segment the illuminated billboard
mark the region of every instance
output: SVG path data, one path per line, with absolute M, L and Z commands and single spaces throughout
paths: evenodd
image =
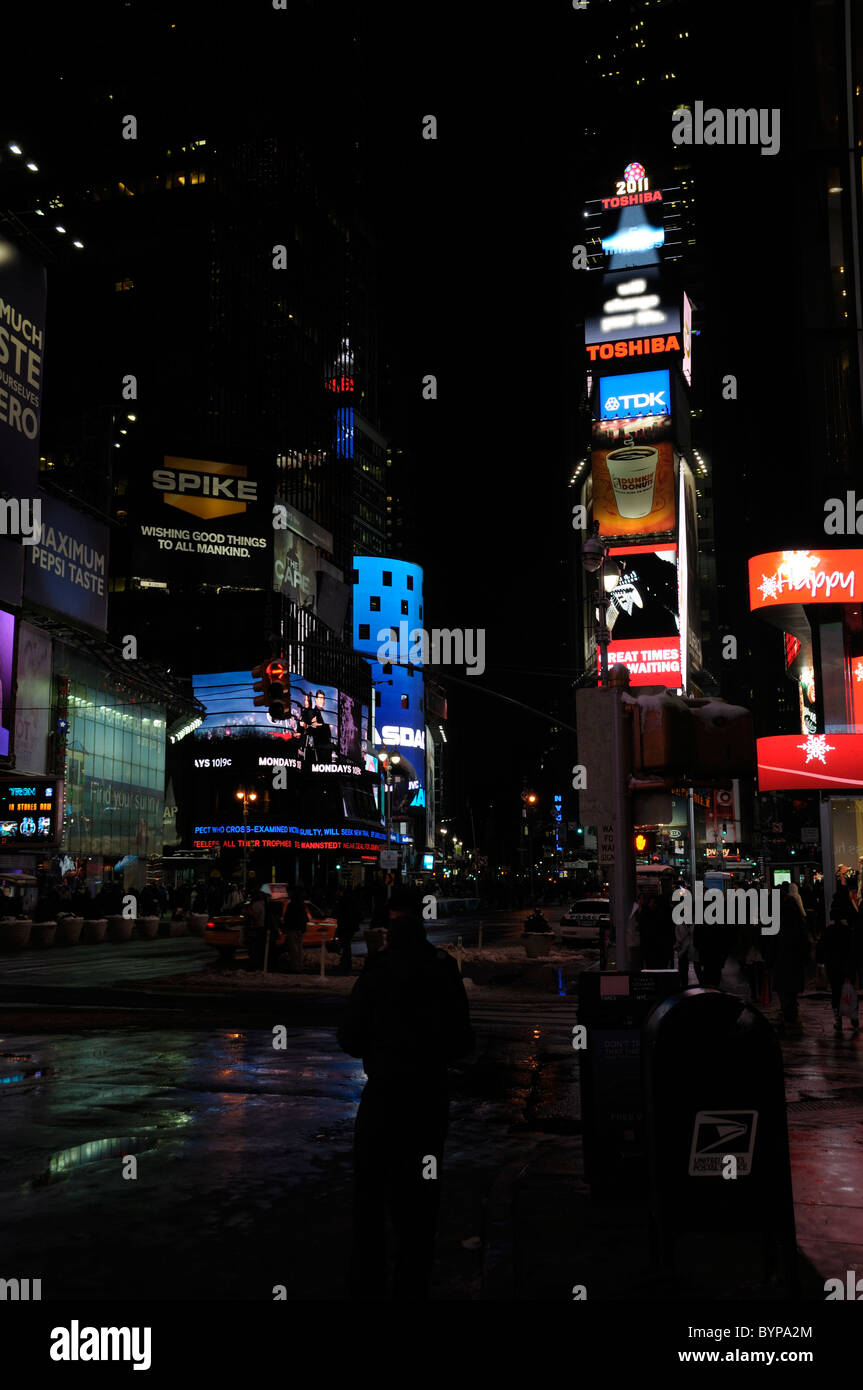
M 277 517 L 284 525 L 274 525 L 273 572 L 272 587 L 279 593 L 298 606 L 317 612 L 317 594 L 318 548 L 332 553 L 333 535 L 309 518 L 276 498 L 278 508 L 282 509 Z
M 685 292 L 683 298 L 683 348 L 682 371 L 687 384 L 691 386 L 692 378 L 692 305 Z
M 681 458 L 679 465 L 678 496 L 678 579 L 679 611 L 681 623 L 682 685 L 687 688 L 690 671 L 701 669 L 702 653 L 700 630 L 700 612 L 698 586 L 698 529 L 695 478 L 685 459 Z
M 37 483 L 39 464 L 39 438 L 43 377 L 46 300 L 46 270 L 4 237 L 0 237 L 0 491 L 18 497 L 33 497 Z
M 70 616 L 101 631 L 106 630 L 108 597 L 108 527 L 44 493 L 41 498 L 42 531 L 38 544 L 26 548 L 24 575 L 24 597 L 36 604 Z
M 646 267 L 635 273 L 628 271 L 603 272 L 593 293 L 599 298 L 585 318 L 585 340 L 587 347 L 620 343 L 621 351 L 593 352 L 592 359 L 643 355 L 670 350 L 680 351 L 680 314 L 675 301 L 663 296 L 661 272 L 658 268 Z M 628 351 L 629 339 L 645 341 L 646 346 Z M 673 337 L 673 347 L 666 347 L 667 337 Z
M 193 692 L 208 712 L 192 736 L 195 770 L 204 773 L 228 769 L 248 776 L 267 773 L 274 768 L 285 768 L 287 772 L 360 776 L 365 766 L 368 715 L 367 706 L 358 706 L 353 696 L 332 686 L 309 681 L 296 674 L 290 674 L 290 710 L 284 721 L 272 721 L 265 707 L 255 707 L 252 675 L 246 671 L 193 676 Z
M 601 536 L 637 536 L 673 531 L 676 519 L 673 445 L 667 440 L 630 437 L 616 447 L 594 448 L 591 456 L 593 521 L 598 522 Z
M 16 850 L 29 849 L 39 851 L 58 843 L 59 827 L 62 822 L 62 783 L 55 779 L 27 776 L 17 772 L 0 777 L 0 850 Z
M 662 415 L 670 415 L 670 373 L 666 370 L 654 371 L 599 378 L 600 415 L 603 420 Z
M 608 654 L 609 663 L 621 662 L 629 666 L 632 685 L 663 684 L 675 689 L 682 687 L 678 607 L 677 546 L 656 547 L 646 546 L 612 547 L 608 556 L 619 563 L 618 585 L 610 592 L 607 622 L 612 637 Z
M 10 757 L 13 751 L 11 734 L 13 726 L 15 703 L 15 692 L 13 682 L 13 663 L 16 621 L 13 615 L 0 609 L 0 757 Z
M 798 551 L 768 552 L 749 559 L 749 590 L 751 611 L 768 610 L 791 604 L 833 603 L 838 604 L 851 602 L 863 596 L 863 549 L 847 550 L 825 550 L 818 552 L 808 550 Z
M 274 531 L 272 506 L 265 500 L 263 486 L 246 465 L 166 456 L 158 467 L 143 470 L 136 484 L 135 523 L 133 530 L 133 574 L 157 580 L 186 579 L 223 585 L 262 587 L 266 579 L 265 564 Z
M 759 791 L 804 789 L 845 791 L 863 786 L 863 734 L 798 734 L 767 737 L 756 739 Z

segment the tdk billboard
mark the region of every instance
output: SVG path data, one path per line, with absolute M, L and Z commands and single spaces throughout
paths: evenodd
M 670 415 L 670 371 L 661 370 L 600 378 L 600 418 L 604 420 L 649 415 Z

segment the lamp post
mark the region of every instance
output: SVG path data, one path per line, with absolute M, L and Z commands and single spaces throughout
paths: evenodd
M 392 769 L 400 763 L 400 755 L 396 754 L 382 755 L 382 760 L 385 764 L 386 778 L 385 786 L 386 808 L 386 819 L 387 851 L 388 855 L 391 848 L 392 824 L 392 800 L 393 780 Z M 391 896 L 392 885 L 388 882 L 387 889 L 387 899 Z M 391 872 L 388 867 L 387 873 Z
M 584 544 L 582 550 L 582 564 L 586 571 L 597 575 L 597 603 L 599 611 L 596 629 L 596 637 L 600 650 L 600 684 L 604 687 L 608 682 L 608 646 L 612 635 L 606 621 L 611 594 L 619 583 L 620 569 L 616 562 L 608 562 L 609 544 L 599 537 L 599 523 L 595 521 L 593 534 Z
M 243 897 L 245 898 L 247 891 L 248 845 L 248 804 L 257 800 L 257 792 L 240 789 L 235 793 L 237 799 L 242 800 L 243 804 L 244 835 L 243 858 Z

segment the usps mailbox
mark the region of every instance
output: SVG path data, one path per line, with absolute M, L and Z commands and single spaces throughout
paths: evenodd
M 643 1053 L 652 1255 L 665 1269 L 673 1268 L 675 1241 L 686 1232 L 743 1232 L 762 1235 L 766 1276 L 778 1272 L 796 1290 L 796 1246 L 782 1053 L 776 1034 L 766 1018 L 748 1002 L 715 990 L 692 988 L 664 1000 L 645 1022 Z

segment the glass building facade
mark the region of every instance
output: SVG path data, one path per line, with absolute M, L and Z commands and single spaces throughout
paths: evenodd
M 148 855 L 162 853 L 165 771 L 165 708 L 157 703 L 139 702 L 127 694 L 111 692 L 105 686 L 106 674 L 91 658 L 66 648 L 62 665 L 68 684 L 68 723 L 65 775 L 66 782 L 63 848 L 71 855 L 115 861 L 130 854 L 144 863 Z

